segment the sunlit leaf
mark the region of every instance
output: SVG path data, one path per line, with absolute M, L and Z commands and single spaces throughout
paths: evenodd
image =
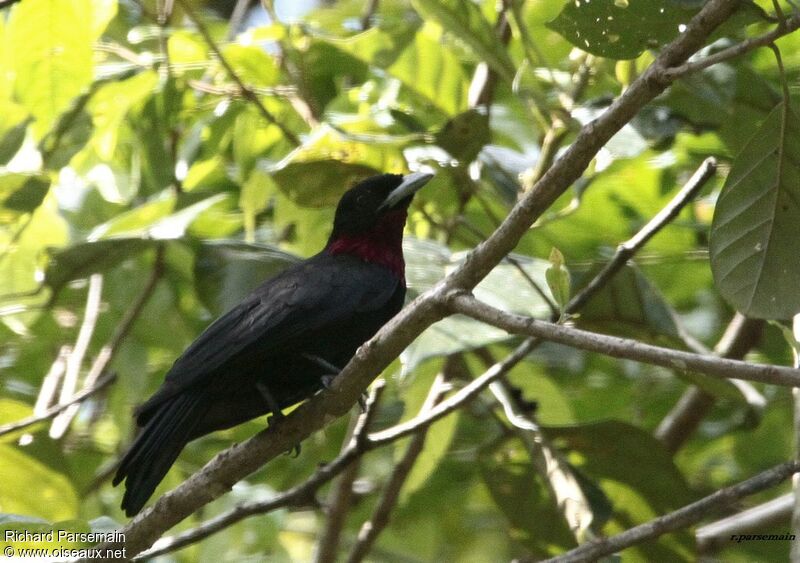
M 413 0 L 413 4 L 424 18 L 435 20 L 447 31 L 453 34 L 467 45 L 474 53 L 478 60 L 487 62 L 492 68 L 507 79 L 514 76 L 514 66 L 502 43 L 498 38 L 489 22 L 484 18 L 478 5 L 470 0 Z
M 93 25 L 101 25 L 92 21 L 91 1 L 87 0 L 32 0 L 18 4 L 12 13 L 8 31 L 14 49 L 13 66 L 16 76 L 15 91 L 20 101 L 35 116 L 34 130 L 39 137 L 49 129 L 61 112 L 69 106 L 71 100 L 90 84 L 92 77 L 92 60 L 91 41 L 93 37 Z
M 22 449 L 12 445 L 0 444 L 0 452 L 3 462 L 0 466 L 0 482 L 15 485 L 0 488 L 0 511 L 35 516 L 50 521 L 64 520 L 75 517 L 78 512 L 78 496 L 69 480 L 61 473 L 57 472 L 24 453 Z

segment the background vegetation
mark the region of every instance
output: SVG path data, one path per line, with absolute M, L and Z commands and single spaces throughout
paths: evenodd
M 336 200 L 354 182 L 371 174 L 433 168 L 438 173 L 412 205 L 406 239 L 407 277 L 412 297 L 429 289 L 462 263 L 466 252 L 488 237 L 585 126 L 630 87 L 665 45 L 680 35 L 705 2 L 692 0 L 485 0 L 385 0 L 308 3 L 93 0 L 21 0 L 1 13 L 0 30 L 0 529 L 107 529 L 125 523 L 110 477 L 133 432 L 132 408 L 154 392 L 171 363 L 208 323 L 271 274 L 324 246 Z M 494 561 L 555 555 L 601 535 L 616 535 L 793 457 L 793 401 L 789 388 L 646 365 L 550 343 L 530 344 L 505 367 L 512 368 L 486 391 L 437 422 L 342 465 L 335 481 L 239 521 L 167 555 L 164 560 L 327 560 L 360 549 L 373 561 Z M 710 38 L 693 65 L 672 69 L 674 82 L 614 135 L 589 166 L 475 290 L 475 296 L 499 309 L 670 348 L 791 366 L 791 334 L 759 319 L 787 320 L 800 311 L 798 235 L 800 220 L 800 136 L 790 100 L 800 77 L 800 37 L 791 3 L 745 2 Z M 509 355 L 521 337 L 458 315 L 431 326 L 382 374 L 385 385 L 369 414 L 372 433 L 410 420 Z M 304 441 L 301 456 L 281 456 L 178 525 L 171 535 L 189 531 L 247 502 L 267 501 L 314 475 L 319 465 L 337 458 L 356 412 Z M 682 561 L 706 552 L 730 561 L 786 559 L 791 542 L 717 543 L 689 525 L 621 552 L 623 560 Z M 688 184 L 700 194 L 658 225 L 646 246 L 634 241 L 620 259 L 635 257 L 577 306 L 566 303 L 670 201 L 698 168 L 704 174 Z M 262 419 L 190 443 L 153 498 L 180 484 L 222 449 L 265 428 Z M 789 484 L 749 497 L 732 509 L 702 513 L 703 524 L 786 493 Z M 790 494 L 770 521 L 754 530 L 789 533 Z M 778 50 L 742 42 L 774 32 Z M 362 524 L 381 532 L 381 510 L 392 517 L 373 545 Z M 720 51 L 720 64 L 702 64 Z

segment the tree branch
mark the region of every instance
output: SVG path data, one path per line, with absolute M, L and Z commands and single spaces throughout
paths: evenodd
M 672 453 L 676 452 L 697 428 L 702 420 L 712 407 L 716 400 L 714 396 L 697 386 L 691 386 L 681 397 L 674 407 L 661 422 L 655 432 L 656 438 L 660 440 L 668 451 Z M 715 353 L 721 357 L 731 359 L 742 359 L 757 343 L 761 335 L 764 324 L 761 320 L 749 319 L 737 313 L 729 324 L 727 329 L 715 348 Z
M 707 517 L 709 513 L 729 506 L 739 499 L 751 495 L 779 484 L 800 470 L 800 462 L 790 461 L 774 467 L 738 484 L 724 488 L 700 500 L 668 514 L 609 538 L 594 540 L 566 553 L 547 560 L 541 563 L 572 563 L 596 561 L 601 558 L 676 530 L 683 529 Z
M 345 466 L 334 490 L 331 494 L 326 512 L 327 520 L 324 531 L 318 542 L 314 556 L 314 562 L 319 563 L 335 562 L 341 534 L 351 503 L 354 482 L 358 474 L 361 456 L 357 456 Z M 352 425 L 344 442 L 341 454 L 345 454 L 348 449 L 354 444 L 361 446 L 365 445 L 367 431 L 377 409 L 377 404 L 385 388 L 383 380 L 379 380 L 374 386 L 365 415 L 357 417 Z
M 794 501 L 792 493 L 787 493 L 772 500 L 709 524 L 699 528 L 696 532 L 696 546 L 698 554 L 708 554 L 712 553 L 730 541 L 731 535 L 753 533 L 771 526 L 787 524 L 790 520 Z
M 67 403 L 75 393 L 84 357 L 90 344 L 99 315 L 104 277 L 100 274 L 94 274 L 90 276 L 83 322 L 82 323 L 74 346 L 67 359 L 66 368 L 62 382 L 59 403 Z M 72 419 L 71 408 L 55 416 L 51 424 L 49 434 L 51 438 L 58 439 L 65 433 Z
M 472 296 L 455 290 L 448 295 L 447 302 L 453 312 L 463 314 L 511 333 L 532 336 L 572 347 L 613 357 L 633 360 L 673 369 L 693 371 L 716 377 L 728 379 L 742 379 L 792 387 L 800 386 L 800 370 L 782 366 L 756 364 L 675 350 L 641 343 L 633 340 L 598 334 L 578 329 L 536 320 L 532 318 L 504 312 L 479 301 Z
M 370 519 L 361 526 L 356 542 L 347 559 L 347 563 L 360 563 L 367 555 L 378 536 L 388 524 L 392 511 L 396 505 L 401 490 L 424 447 L 429 425 L 420 428 L 412 438 L 403 456 L 395 466 L 385 486 L 380 499 Z M 449 371 L 454 360 L 449 357 L 442 371 L 436 378 L 421 409 L 420 414 L 427 412 L 437 403 L 446 392 L 449 386 L 447 382 Z
M 582 308 L 597 291 L 606 285 L 611 278 L 623 267 L 631 257 L 665 226 L 677 217 L 681 210 L 693 199 L 706 183 L 716 172 L 717 164 L 715 158 L 707 158 L 684 186 L 665 207 L 660 210 L 651 220 L 630 239 L 619 245 L 613 257 L 599 273 L 579 292 L 571 299 L 566 309 L 566 313 L 573 313 Z
M 727 48 L 707 57 L 694 61 L 688 62 L 682 65 L 663 70 L 663 78 L 667 80 L 673 80 L 734 58 L 754 49 L 772 44 L 778 39 L 800 28 L 800 14 L 796 14 L 784 20 L 784 25 L 779 25 L 771 31 L 760 36 L 745 40 L 731 47 Z

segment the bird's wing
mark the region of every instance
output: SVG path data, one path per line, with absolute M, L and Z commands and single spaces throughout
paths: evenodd
M 258 288 L 243 301 L 214 322 L 194 341 L 176 361 L 166 376 L 164 385 L 139 411 L 144 411 L 180 390 L 221 372 L 226 363 L 249 346 L 257 345 L 262 353 L 277 348 L 302 332 L 313 331 L 353 313 L 379 309 L 387 303 L 401 282 L 388 270 L 345 255 L 333 256 L 321 254 L 291 267 Z

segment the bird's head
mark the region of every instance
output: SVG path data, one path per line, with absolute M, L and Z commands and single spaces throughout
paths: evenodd
M 359 183 L 343 195 L 336 209 L 333 230 L 326 249 L 333 254 L 354 254 L 369 262 L 381 263 L 388 266 L 397 273 L 402 274 L 402 236 L 408 208 L 415 193 L 433 178 L 432 174 L 419 172 L 406 175 L 385 174 L 371 177 Z

